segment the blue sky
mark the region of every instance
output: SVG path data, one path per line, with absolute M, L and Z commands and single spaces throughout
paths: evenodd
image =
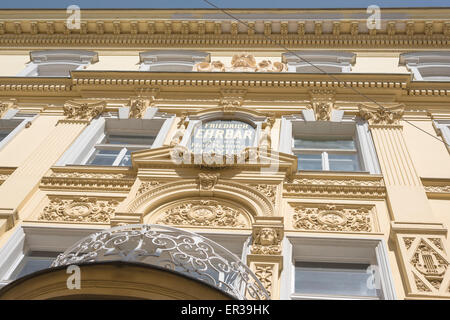
M 374 4 L 382 7 L 450 7 L 450 0 L 356 0 L 347 0 L 343 1 L 329 0 L 260 0 L 209 0 L 221 8 L 324 8 L 365 8 L 370 5 Z M 183 8 L 209 8 L 211 7 L 201 0 L 172 0 L 168 1 L 144 0 L 38 0 L 0 0 L 0 8 L 65 8 L 71 5 L 77 5 L 81 8 Z

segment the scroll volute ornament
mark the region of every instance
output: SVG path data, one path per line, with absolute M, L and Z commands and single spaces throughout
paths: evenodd
M 104 111 L 106 103 L 103 101 L 95 103 L 80 103 L 69 101 L 63 107 L 64 116 L 66 116 L 65 120 L 70 121 L 84 121 L 88 122 L 99 115 Z
M 363 104 L 359 104 L 359 113 L 361 117 L 367 121 L 371 125 L 399 125 L 404 112 L 404 105 L 402 104 L 392 107 L 387 108 L 385 107 L 383 108 L 379 106 L 368 106 Z

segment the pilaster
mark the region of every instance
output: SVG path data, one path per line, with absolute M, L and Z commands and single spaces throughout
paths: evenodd
M 40 179 L 61 156 L 67 148 L 81 132 L 89 122 L 102 111 L 105 105 L 97 105 L 92 108 L 91 105 L 79 105 L 74 103 L 65 105 L 64 109 L 65 119 L 59 121 L 47 137 L 8 178 L 0 187 L 0 200 L 2 198 L 0 212 L 0 234 L 1 234 L 13 227 L 16 221 L 23 218 L 19 215 L 22 204 L 26 202 L 39 183 Z
M 283 229 L 284 231 L 283 217 L 256 217 L 255 222 L 253 225 L 252 240 L 252 244 L 250 248 L 250 254 L 247 255 L 247 263 L 252 271 L 258 278 L 266 289 L 269 294 L 271 299 L 279 299 L 280 287 L 280 277 L 283 266 L 282 246 L 281 242 L 283 238 Z

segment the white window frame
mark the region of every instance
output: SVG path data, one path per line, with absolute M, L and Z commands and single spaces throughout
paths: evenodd
M 434 120 L 433 123 L 439 135 L 440 134 L 441 135 L 443 139 L 446 144 L 447 149 L 450 153 L 450 120 Z
M 35 251 L 60 252 L 62 253 L 78 241 L 96 232 L 109 229 L 109 227 L 87 227 L 89 228 L 68 225 L 50 226 L 40 226 L 33 224 L 24 223 L 18 227 L 5 244 L 0 248 L 0 289 L 15 280 L 10 279 L 28 252 Z M 231 234 L 198 231 L 196 233 L 205 237 L 215 242 L 229 250 L 246 264 L 246 257 L 249 252 L 249 246 L 251 237 L 250 232 L 239 232 Z
M 387 248 L 384 239 L 380 238 L 339 237 L 325 236 L 309 236 L 287 235 L 283 240 L 283 263 L 284 267 L 281 276 L 280 299 L 287 300 L 291 299 L 298 300 L 310 300 L 314 299 L 325 300 L 377 300 L 380 298 L 372 297 L 329 295 L 305 294 L 295 293 L 295 261 L 324 262 L 349 263 L 362 263 L 375 266 L 379 273 L 380 279 L 382 298 L 384 300 L 395 300 L 396 297 L 394 284 L 388 258 Z
M 84 69 L 91 64 L 98 62 L 98 53 L 84 50 L 66 50 L 62 49 L 60 50 L 54 50 L 34 51 L 30 52 L 30 61 L 26 66 L 24 70 L 17 74 L 17 76 L 28 77 L 69 77 L 71 76 L 66 74 L 44 75 L 39 75 L 39 68 L 43 66 L 48 67 L 55 66 L 55 67 L 67 65 L 75 66 L 74 70 L 80 70 Z
M 380 174 L 381 171 L 372 138 L 367 122 L 357 117 L 344 117 L 342 112 L 338 114 L 338 110 L 333 110 L 337 112 L 331 116 L 338 121 L 315 121 L 312 110 L 304 110 L 302 114 L 286 116 L 282 116 L 279 147 L 279 151 L 293 155 L 295 155 L 293 151 L 294 137 L 294 130 L 300 131 L 298 128 L 302 126 L 312 128 L 317 127 L 310 132 L 306 132 L 305 135 L 321 134 L 327 136 L 336 136 L 337 139 L 340 136 L 349 136 L 349 132 L 341 129 L 343 127 L 355 126 L 354 132 L 355 142 L 358 152 L 360 164 L 360 172 L 364 172 L 372 174 Z M 334 133 L 329 130 L 336 130 Z M 324 133 L 324 130 L 329 131 Z
M 105 135 L 106 117 L 107 116 L 104 115 L 92 120 L 88 127 L 86 128 L 63 155 L 56 163 L 55 166 L 78 165 L 85 165 L 95 151 L 95 145 L 104 139 Z M 160 129 L 154 129 L 156 137 L 150 149 L 158 148 L 162 146 L 176 116 L 163 113 L 158 113 L 156 108 L 148 108 L 142 119 L 132 119 L 122 118 L 116 121 L 124 123 L 121 127 L 125 130 L 129 128 L 128 132 L 134 131 L 132 125 L 130 125 L 131 121 L 145 121 L 150 123 L 149 126 L 153 121 Z M 126 154 L 126 149 L 122 149 L 122 157 Z M 121 160 L 116 159 L 118 164 Z
M 422 52 L 414 52 L 404 53 L 400 55 L 399 64 L 405 66 L 413 75 L 414 80 L 421 81 L 450 81 L 450 51 L 424 51 Z M 436 71 L 442 71 L 443 70 L 447 70 L 444 76 L 439 72 L 435 75 L 433 75 Z M 425 76 L 423 75 L 427 73 L 431 73 Z
M 35 120 L 39 116 L 36 114 L 20 114 L 18 109 L 10 109 L 4 114 L 0 120 L 0 130 L 5 129 L 10 130 L 9 134 L 5 138 L 0 141 L 0 151 L 21 131 L 25 128 L 27 124 Z
M 192 71 L 195 64 L 202 62 L 210 62 L 210 54 L 206 52 L 189 50 L 155 50 L 151 51 L 142 52 L 139 54 L 140 60 L 140 71 L 181 72 L 188 72 Z
M 310 51 L 297 51 L 282 54 L 282 61 L 287 64 L 288 72 L 305 73 L 303 69 L 310 69 L 307 73 L 323 73 L 319 70 L 331 73 L 343 73 L 351 71 L 351 66 L 355 64 L 356 58 L 356 54 L 349 52 L 324 50 L 316 51 L 315 49 Z M 311 64 L 321 69 L 314 68 Z

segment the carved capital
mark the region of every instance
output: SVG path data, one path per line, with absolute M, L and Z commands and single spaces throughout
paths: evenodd
M 65 121 L 73 122 L 90 122 L 94 118 L 101 114 L 104 111 L 106 103 L 104 101 L 93 103 L 78 103 L 73 101 L 69 101 L 63 106 L 64 116 L 66 116 Z
M 252 254 L 267 255 L 281 255 L 282 248 L 281 247 L 281 242 L 283 238 L 283 227 L 282 218 L 272 217 L 264 217 L 266 218 L 258 217 L 256 221 L 253 226 L 251 251 Z
M 404 110 L 404 106 L 403 104 L 388 108 L 382 108 L 378 106 L 370 106 L 362 104 L 359 104 L 359 113 L 361 117 L 367 121 L 371 125 L 399 125 L 399 120 L 402 118 Z

